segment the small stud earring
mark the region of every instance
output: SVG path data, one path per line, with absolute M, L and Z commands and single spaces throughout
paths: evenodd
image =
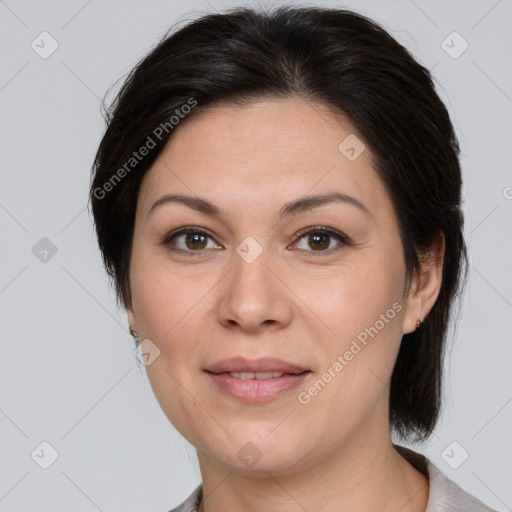
M 422 321 L 418 319 L 417 321 L 416 328 L 416 329 L 420 327 L 422 323 Z

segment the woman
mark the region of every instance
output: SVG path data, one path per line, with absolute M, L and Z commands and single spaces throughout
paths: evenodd
M 108 127 L 97 152 L 90 195 L 100 249 L 135 338 L 156 397 L 171 423 L 197 450 L 203 483 L 175 511 L 265 510 L 294 511 L 368 510 L 414 512 L 491 510 L 447 478 L 424 456 L 393 443 L 391 433 L 408 442 L 425 440 L 433 431 L 440 412 L 442 355 L 450 313 L 465 274 L 466 250 L 462 232 L 460 151 L 447 110 L 435 91 L 430 73 L 378 24 L 349 10 L 283 7 L 266 13 L 245 9 L 202 17 L 162 40 L 131 72 L 108 113 Z

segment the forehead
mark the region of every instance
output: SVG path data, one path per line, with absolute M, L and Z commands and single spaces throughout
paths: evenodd
M 275 203 L 280 205 L 288 200 L 305 195 L 338 191 L 355 196 L 370 207 L 378 203 L 386 193 L 373 167 L 372 154 L 364 147 L 361 136 L 350 122 L 324 105 L 304 101 L 301 97 L 248 102 L 242 105 L 223 104 L 194 114 L 177 128 L 166 146 L 144 178 L 140 194 L 146 209 L 164 193 L 177 192 L 209 197 L 213 202 L 226 203 L 242 202 L 264 206 Z M 357 158 L 352 159 L 355 150 Z

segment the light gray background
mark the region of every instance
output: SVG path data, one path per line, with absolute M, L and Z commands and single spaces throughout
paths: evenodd
M 105 126 L 100 114 L 100 99 L 114 82 L 123 76 L 174 23 L 228 7 L 256 3 L 210 0 L 193 4 L 185 1 L 35 1 L 0 0 L 1 67 L 0 72 L 0 150 L 1 173 L 0 196 L 1 255 L 0 278 L 1 345 L 0 372 L 0 511 L 166 511 L 185 499 L 201 479 L 194 450 L 172 427 L 157 404 L 146 376 L 137 363 L 124 311 L 119 311 L 102 266 L 86 205 L 91 163 Z M 450 478 L 499 511 L 512 509 L 512 445 L 510 438 L 512 419 L 512 323 L 512 181 L 510 148 L 512 141 L 512 0 L 450 1 L 367 1 L 320 3 L 326 5 L 351 7 L 381 23 L 435 74 L 440 95 L 448 106 L 461 143 L 467 240 L 470 255 L 470 274 L 460 319 L 447 360 L 445 413 L 430 443 L 417 449 L 428 455 Z M 42 59 L 30 46 L 43 30 L 49 32 L 60 46 L 48 59 Z M 455 30 L 470 44 L 467 50 L 455 60 L 440 45 Z M 31 249 L 42 237 L 49 237 L 59 251 L 46 262 L 39 261 Z M 42 461 L 50 453 L 41 443 L 46 440 L 59 454 L 49 469 L 42 469 L 30 455 L 35 449 Z M 457 460 L 466 449 L 470 457 L 457 469 L 452 469 L 441 454 L 454 441 L 460 444 L 447 453 Z

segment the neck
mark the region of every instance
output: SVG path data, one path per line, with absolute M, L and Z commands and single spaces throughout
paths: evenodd
M 203 452 L 198 452 L 203 484 L 203 500 L 198 512 L 220 512 L 224 510 L 237 510 L 241 512 L 250 512 L 262 510 L 279 510 L 283 512 L 295 512 L 305 510 L 320 512 L 336 510 L 378 510 L 382 512 L 425 512 L 428 499 L 429 479 L 397 453 L 389 436 L 386 442 L 375 442 L 375 436 L 359 436 L 358 441 L 354 439 L 308 463 L 303 462 L 283 471 L 239 471 L 210 458 Z

